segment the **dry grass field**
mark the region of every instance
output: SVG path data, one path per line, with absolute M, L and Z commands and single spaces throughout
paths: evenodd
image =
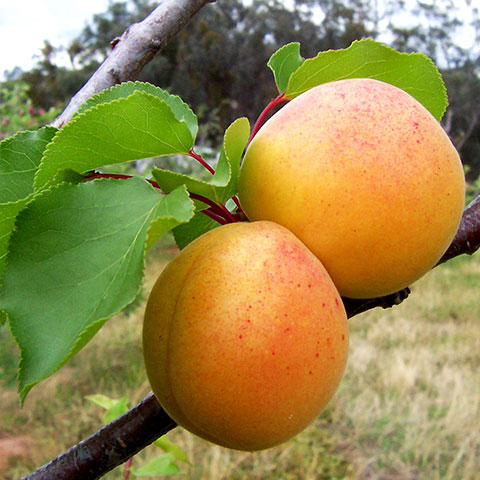
M 190 464 L 179 464 L 183 478 L 209 480 L 226 479 L 409 480 L 479 480 L 480 470 L 480 255 L 457 259 L 434 270 L 412 287 L 412 296 L 401 305 L 389 310 L 374 310 L 351 319 L 350 357 L 341 387 L 325 412 L 304 432 L 284 445 L 258 453 L 235 452 L 211 445 L 178 428 L 168 435 L 187 452 Z M 85 399 L 86 395 L 101 393 L 116 399 L 128 395 L 133 405 L 149 391 L 142 363 L 140 342 L 143 300 L 128 308 L 126 313 L 111 319 L 90 344 L 62 369 L 31 392 L 23 409 L 19 408 L 14 382 L 15 346 L 3 329 L 0 334 L 0 479 L 18 479 L 101 427 L 103 411 Z M 161 268 L 172 254 L 157 251 L 151 256 L 146 274 L 145 297 Z M 138 465 L 159 452 L 147 447 L 133 462 Z M 123 469 L 119 467 L 104 478 L 123 479 Z

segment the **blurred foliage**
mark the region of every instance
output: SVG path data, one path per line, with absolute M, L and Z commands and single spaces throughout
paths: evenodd
M 247 116 L 252 122 L 276 92 L 272 76 L 265 64 L 272 53 L 287 42 L 301 42 L 301 52 L 304 57 L 314 56 L 318 51 L 348 47 L 353 40 L 368 37 L 383 41 L 401 51 L 420 51 L 428 55 L 440 66 L 449 94 L 450 106 L 442 122 L 468 168 L 467 177 L 473 185 L 480 174 L 480 75 L 480 20 L 478 8 L 469 0 L 425 0 L 413 2 L 401 0 L 253 0 L 222 0 L 204 7 L 142 72 L 139 79 L 165 88 L 182 97 L 196 111 L 201 126 L 197 143 L 208 146 L 218 146 L 225 129 L 236 117 Z M 159 3 L 152 0 L 111 1 L 107 10 L 94 16 L 78 37 L 67 46 L 55 47 L 46 41 L 36 67 L 27 72 L 12 71 L 10 79 L 27 83 L 31 106 L 46 110 L 53 106 L 63 106 L 74 93 L 78 91 L 110 51 L 112 40 L 121 35 L 128 26 L 145 18 Z M 59 49 L 67 51 L 71 62 L 70 68 L 58 66 L 54 60 Z M 466 35 L 471 42 L 467 45 L 460 42 Z
M 31 99 L 28 94 L 29 86 L 26 82 L 20 81 L 11 81 L 0 84 L 0 140 L 1 140 L 19 131 L 26 130 L 34 130 L 50 122 L 60 113 L 60 109 L 49 108 L 48 111 L 41 107 L 35 107 Z

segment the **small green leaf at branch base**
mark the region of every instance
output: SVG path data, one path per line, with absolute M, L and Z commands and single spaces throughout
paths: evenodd
M 163 451 L 172 455 L 176 461 L 180 461 L 189 464 L 186 452 L 178 445 L 170 440 L 167 435 L 163 435 L 153 443 L 158 447 L 162 449 Z
M 104 395 L 98 394 L 86 396 L 85 398 L 93 403 L 106 409 L 103 419 L 106 424 L 110 423 L 120 416 L 128 411 L 128 405 L 129 401 L 128 397 L 123 397 L 119 399 L 112 399 Z
M 111 398 L 102 394 L 95 394 L 91 395 L 85 396 L 86 399 L 92 403 L 103 408 L 107 410 L 114 406 L 117 401 L 117 400 Z
M 162 476 L 178 474 L 180 471 L 176 464 L 173 456 L 167 453 L 163 455 L 152 460 L 146 464 L 140 467 L 136 468 L 132 468 L 131 471 L 135 476 L 140 477 L 147 477 Z

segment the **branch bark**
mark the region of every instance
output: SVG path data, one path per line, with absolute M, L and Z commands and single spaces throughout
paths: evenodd
M 139 73 L 154 57 L 185 25 L 197 12 L 207 4 L 215 2 L 215 0 L 162 0 L 152 13 L 141 22 L 132 25 L 118 38 L 112 41 L 112 52 L 82 88 L 71 100 L 60 116 L 52 122 L 53 126 L 59 128 L 66 124 L 78 109 L 88 98 L 97 93 L 116 84 L 135 79 Z
M 153 394 L 149 394 L 140 403 L 123 415 L 103 428 L 31 474 L 23 478 L 31 480 L 83 480 L 98 479 L 117 466 L 122 464 L 145 447 L 176 426 L 175 422 L 168 416 L 158 403 Z

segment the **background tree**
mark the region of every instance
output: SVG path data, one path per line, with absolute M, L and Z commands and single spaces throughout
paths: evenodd
M 377 38 L 387 42 L 400 51 L 422 51 L 440 65 L 449 94 L 450 106 L 444 120 L 444 125 L 458 149 L 467 168 L 467 177 L 473 184 L 480 174 L 478 105 L 480 101 L 479 50 L 459 43 L 459 39 L 470 39 L 471 46 L 479 44 L 480 24 L 478 11 L 470 1 L 459 4 L 450 0 L 439 2 L 418 1 L 412 6 L 401 0 L 297 0 L 288 4 L 279 0 L 254 0 L 246 4 L 241 0 L 222 0 L 201 11 L 196 20 L 181 31 L 141 73 L 139 79 L 160 86 L 178 94 L 192 106 L 199 116 L 201 125 L 201 143 L 217 146 L 222 131 L 239 115 L 245 115 L 252 120 L 276 92 L 265 64 L 272 53 L 282 45 L 294 41 L 301 42 L 303 56 L 307 58 L 322 50 L 344 48 L 354 40 L 367 37 Z M 88 79 L 111 49 L 111 43 L 130 25 L 145 17 L 157 4 L 151 0 L 113 1 L 105 12 L 95 15 L 78 37 L 65 47 L 71 59 L 71 68 L 61 67 L 55 64 L 56 48 L 46 41 L 36 67 L 20 76 L 29 86 L 29 95 L 34 106 L 47 110 L 53 105 L 64 104 Z

